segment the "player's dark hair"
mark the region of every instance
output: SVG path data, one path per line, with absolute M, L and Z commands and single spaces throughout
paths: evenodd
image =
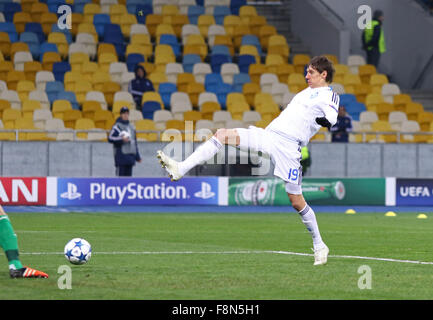
M 323 56 L 317 56 L 313 58 L 312 58 L 309 64 L 311 66 L 320 73 L 324 72 L 322 71 L 327 71 L 326 82 L 331 83 L 332 83 L 333 79 L 334 72 L 335 72 L 332 61 L 330 61 L 327 57 Z

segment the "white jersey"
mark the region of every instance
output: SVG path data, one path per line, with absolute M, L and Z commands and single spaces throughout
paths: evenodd
M 337 121 L 339 102 L 339 96 L 332 91 L 331 87 L 327 87 L 311 88 L 309 87 L 298 93 L 281 113 L 278 117 L 273 120 L 265 129 L 297 141 L 302 146 L 307 145 L 310 139 L 318 132 L 321 127 L 315 120 L 318 117 L 326 117 L 333 127 Z

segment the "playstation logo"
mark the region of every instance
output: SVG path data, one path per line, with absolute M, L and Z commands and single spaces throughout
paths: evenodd
M 209 183 L 203 182 L 202 182 L 201 186 L 201 190 L 195 193 L 194 195 L 196 198 L 207 199 L 211 198 L 215 196 L 215 193 L 211 191 L 211 186 Z
M 80 198 L 81 198 L 81 193 L 77 192 L 77 188 L 78 189 L 76 185 L 72 183 L 68 183 L 67 186 L 67 192 L 62 193 L 60 196 L 62 198 L 70 200 L 74 200 Z

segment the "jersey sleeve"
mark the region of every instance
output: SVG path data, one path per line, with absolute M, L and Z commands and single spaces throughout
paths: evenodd
M 321 99 L 320 106 L 320 108 L 326 118 L 331 124 L 332 127 L 336 124 L 337 120 L 339 104 L 339 97 L 337 93 L 332 92 L 327 95 Z

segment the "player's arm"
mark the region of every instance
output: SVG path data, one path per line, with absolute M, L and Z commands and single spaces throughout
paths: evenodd
M 323 113 L 323 117 L 316 117 L 315 121 L 320 125 L 329 129 L 336 124 L 337 120 L 338 112 L 338 108 L 336 104 L 334 103 L 324 102 L 319 106 Z

